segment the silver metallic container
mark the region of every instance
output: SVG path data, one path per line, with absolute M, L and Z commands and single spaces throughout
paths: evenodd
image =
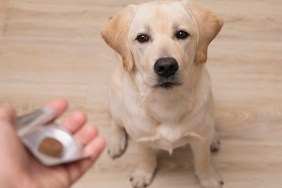
M 51 109 L 45 108 L 41 108 L 31 113 L 17 118 L 15 124 L 18 135 L 21 138 L 22 142 L 38 160 L 43 164 L 47 166 L 52 166 L 75 161 L 88 157 L 84 153 L 83 147 L 73 136 L 69 131 L 57 123 L 53 122 L 57 114 Z M 54 143 L 50 143 L 47 149 L 51 150 L 58 146 L 59 143 L 60 149 L 60 154 L 57 156 L 50 155 L 48 152 L 42 152 L 40 148 L 43 145 L 41 145 L 46 138 L 56 141 L 57 145 L 55 147 Z

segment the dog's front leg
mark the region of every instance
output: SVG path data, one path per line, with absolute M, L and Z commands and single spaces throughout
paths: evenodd
M 208 140 L 200 141 L 195 141 L 191 143 L 191 146 L 194 157 L 194 165 L 196 174 L 203 188 L 222 188 L 223 184 L 224 184 L 222 179 L 217 173 L 214 169 L 211 163 L 211 155 L 210 148 L 211 142 L 212 141 Z
M 116 123 L 112 120 L 111 124 L 110 135 L 108 143 L 108 153 L 110 157 L 114 159 L 120 157 L 125 151 L 127 147 L 127 134 L 124 128 Z
M 134 188 L 144 188 L 151 184 L 153 179 L 155 170 L 156 170 L 157 164 L 157 156 L 156 152 L 152 149 L 144 145 L 140 144 L 139 145 L 140 159 L 139 164 L 133 173 L 130 179 Z

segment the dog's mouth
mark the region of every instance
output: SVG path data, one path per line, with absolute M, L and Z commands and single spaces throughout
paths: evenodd
M 183 84 L 180 81 L 179 77 L 176 75 L 174 76 L 172 76 L 168 78 L 157 77 L 155 81 L 155 85 L 154 83 L 153 87 L 168 90 L 172 89 L 178 86 L 180 86 Z
M 159 83 L 156 85 L 154 86 L 157 87 L 168 90 L 180 85 L 182 85 L 178 82 L 174 82 L 166 81 L 168 82 L 163 82 Z
M 175 85 L 176 87 L 176 83 L 170 82 L 166 82 L 161 84 L 158 86 L 164 89 L 172 89 Z

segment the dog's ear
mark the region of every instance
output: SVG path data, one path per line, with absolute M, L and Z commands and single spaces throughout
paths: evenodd
M 106 43 L 117 52 L 121 55 L 123 62 L 123 66 L 126 71 L 128 71 L 132 70 L 134 65 L 133 58 L 131 52 L 129 48 L 128 39 L 128 34 L 130 23 L 134 16 L 136 6 L 134 5 L 129 5 L 129 6 L 125 8 L 112 17 L 109 22 L 106 26 L 102 31 L 101 34 Z
M 219 18 L 215 15 L 209 10 L 205 8 L 190 1 L 184 1 L 184 5 L 185 7 L 188 11 L 190 10 L 196 22 L 197 27 L 199 36 L 197 50 L 195 58 L 195 63 L 205 63 L 207 60 L 207 56 L 208 46 L 213 39 L 214 39 L 221 29 L 223 25 L 223 20 Z

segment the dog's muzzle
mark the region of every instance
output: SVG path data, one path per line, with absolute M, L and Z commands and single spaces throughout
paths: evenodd
M 179 85 L 179 83 L 177 80 L 176 74 L 179 68 L 178 63 L 175 58 L 169 57 L 165 57 L 163 58 L 159 58 L 156 62 L 154 66 L 154 70 L 158 77 L 158 82 L 156 85 L 156 87 L 160 87 L 166 89 L 170 89 L 177 85 Z

